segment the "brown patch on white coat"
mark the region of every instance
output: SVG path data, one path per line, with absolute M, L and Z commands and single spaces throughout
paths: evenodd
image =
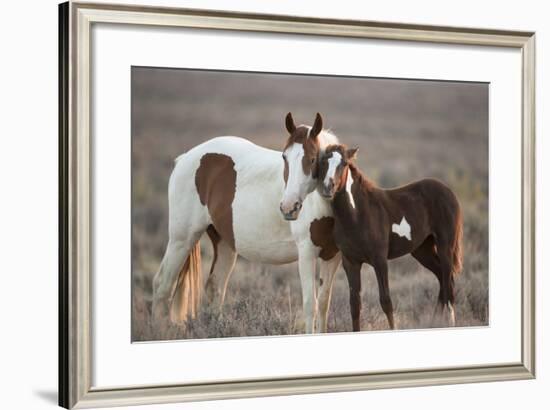
M 234 167 L 235 163 L 228 155 L 213 153 L 207 153 L 202 156 L 200 163 L 195 175 L 195 183 L 201 204 L 207 206 L 212 222 L 213 227 L 219 236 L 229 244 L 234 251 L 235 248 L 235 241 L 233 227 L 233 218 L 232 205 L 235 195 L 237 174 Z
M 310 225 L 310 238 L 314 245 L 320 248 L 319 257 L 325 261 L 331 260 L 339 251 L 334 240 L 333 231 L 335 222 L 333 217 L 326 216 L 313 220 Z

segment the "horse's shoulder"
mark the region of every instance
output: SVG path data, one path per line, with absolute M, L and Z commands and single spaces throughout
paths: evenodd
M 366 195 L 367 199 L 363 204 L 367 209 L 367 214 L 372 211 L 377 209 L 382 210 L 386 208 L 391 205 L 392 201 L 392 194 L 394 190 L 390 190 L 377 187 L 369 187 L 368 191 Z

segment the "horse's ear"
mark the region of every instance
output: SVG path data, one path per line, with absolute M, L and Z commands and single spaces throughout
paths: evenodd
M 296 127 L 291 113 L 289 112 L 286 116 L 285 122 L 287 131 L 291 134 L 296 130 Z
M 323 121 L 321 115 L 317 113 L 313 127 L 311 128 L 310 135 L 308 135 L 312 138 L 316 138 L 318 136 L 322 129 L 323 125 Z
M 347 160 L 355 160 L 357 157 L 358 148 L 354 147 L 356 148 L 351 148 L 346 150 L 345 152 L 345 156 Z

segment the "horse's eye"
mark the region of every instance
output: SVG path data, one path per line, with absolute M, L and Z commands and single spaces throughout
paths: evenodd
M 315 158 L 312 158 L 311 160 L 311 164 L 313 164 L 315 162 Z
M 285 161 L 286 159 L 286 155 L 284 154 L 282 154 L 282 157 Z

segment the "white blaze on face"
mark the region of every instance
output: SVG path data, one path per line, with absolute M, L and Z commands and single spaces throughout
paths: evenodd
M 341 162 L 342 161 L 342 157 L 340 153 L 335 151 L 334 151 L 331 156 L 328 160 L 328 169 L 325 177 L 324 180 L 325 187 L 327 187 L 329 183 L 331 178 L 334 179 L 334 176 L 337 168 Z
M 411 228 L 407 221 L 406 221 L 405 217 L 403 217 L 399 225 L 394 223 L 393 225 L 392 223 L 392 231 L 401 237 L 404 237 L 408 239 L 408 240 L 412 240 L 411 233 Z
M 288 177 L 286 186 L 281 203 L 282 208 L 286 212 L 292 210 L 296 202 L 302 202 L 308 192 L 311 176 L 304 173 L 302 163 L 303 158 L 305 154 L 304 152 L 303 145 L 295 143 L 288 148 L 284 152 L 288 166 Z
M 351 190 L 352 185 L 354 181 L 350 170 L 348 170 L 346 182 L 346 190 L 351 205 L 355 210 L 355 204 L 353 196 Z

